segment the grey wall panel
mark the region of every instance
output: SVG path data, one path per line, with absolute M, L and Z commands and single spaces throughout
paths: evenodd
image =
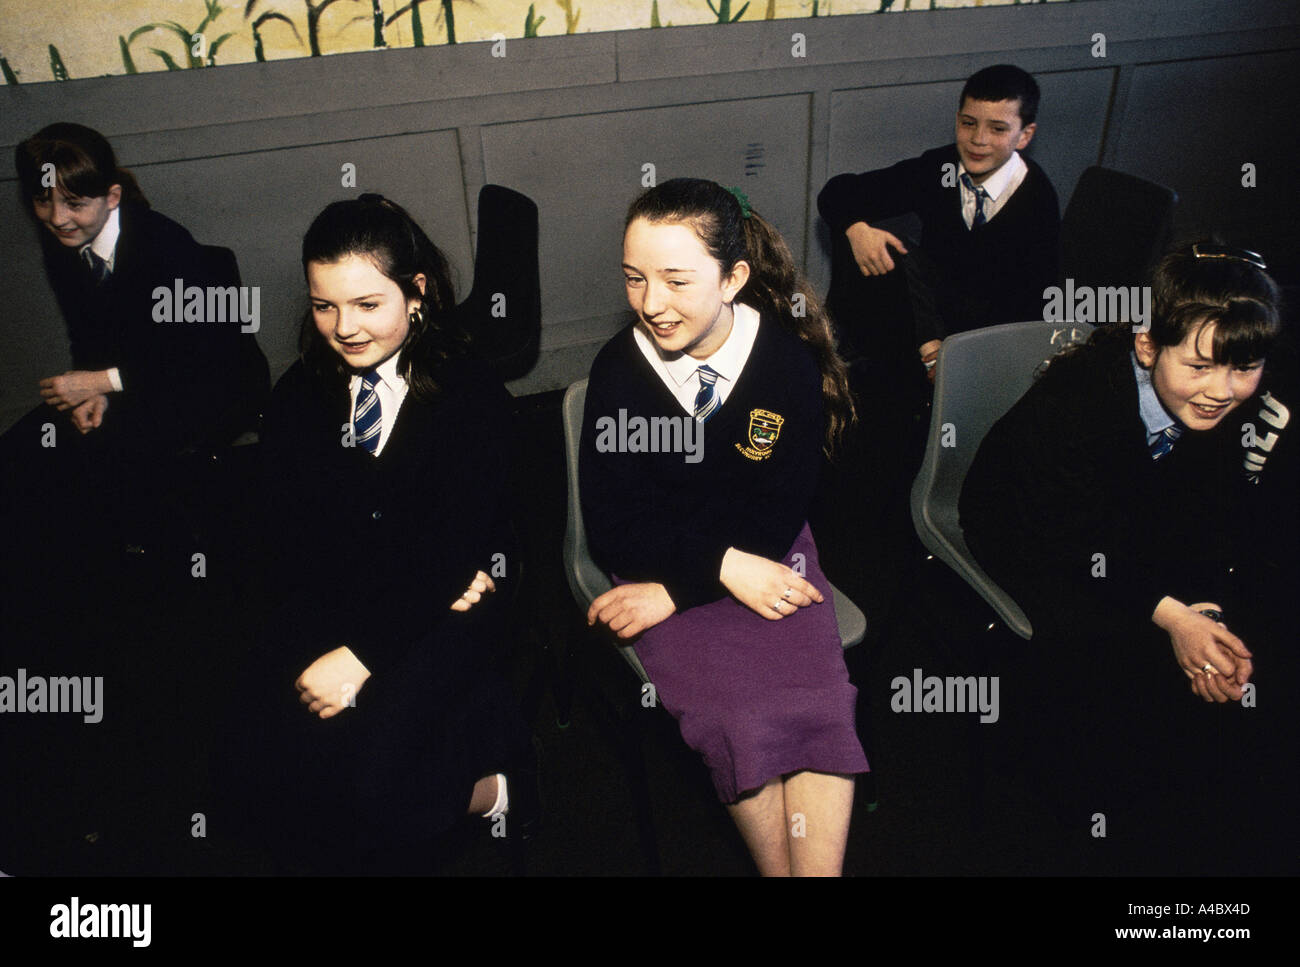
M 482 131 L 486 179 L 521 190 L 538 202 L 542 226 L 541 253 L 546 346 L 555 346 L 609 332 L 626 308 L 620 265 L 622 224 L 628 204 L 642 190 L 643 164 L 653 164 L 658 182 L 680 176 L 704 177 L 743 188 L 754 205 L 780 229 L 799 258 L 804 244 L 809 98 L 798 96 L 656 108 L 646 110 L 489 126 Z
M 1082 172 L 1100 159 L 1106 122 L 1111 102 L 1115 71 L 1108 66 L 1092 70 L 1041 74 L 1037 76 L 1042 94 L 1037 131 L 1029 150 L 1029 155 L 1044 168 L 1054 185 L 1063 212 Z
M 988 64 L 1000 52 L 1012 50 L 1053 49 L 1067 55 L 1071 49 L 1087 51 L 1094 33 L 1102 32 L 1113 45 L 1155 36 L 1201 36 L 1212 31 L 1225 18 L 1249 16 L 1253 26 L 1292 25 L 1295 15 L 1285 8 L 1285 0 L 1254 0 L 1249 11 L 1242 11 L 1229 0 L 1142 0 L 1138 3 L 1097 1 L 1045 5 L 1030 20 L 1012 5 L 980 9 L 941 9 L 926 17 L 870 14 L 817 19 L 740 23 L 723 29 L 716 25 L 697 26 L 671 31 L 630 31 L 619 35 L 619 78 L 624 81 L 763 70 L 776 70 L 815 65 L 872 62 L 969 54 Z M 791 56 L 791 33 L 806 35 L 805 58 Z M 744 44 L 719 43 L 719 29 L 739 32 Z
M 29 217 L 19 197 L 15 181 L 0 184 L 0 309 L 0 332 L 3 336 L 4 349 L 0 354 L 0 430 L 41 402 L 37 384 L 40 379 L 59 374 L 70 367 L 70 354 L 61 314 L 45 276 L 38 246 L 39 233 L 46 230 Z
M 1300 53 L 1294 50 L 1250 56 L 1136 66 L 1116 147 L 1116 166 L 1172 187 L 1180 194 L 1176 231 L 1188 235 L 1217 229 L 1234 242 L 1258 248 L 1267 256 L 1274 273 L 1294 281 L 1300 272 L 1300 230 L 1296 218 L 1296 152 L 1294 86 L 1300 71 Z M 1257 188 L 1242 187 L 1242 164 L 1256 165 Z

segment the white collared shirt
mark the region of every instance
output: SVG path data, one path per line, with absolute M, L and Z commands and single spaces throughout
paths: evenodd
M 1027 165 L 1017 151 L 995 172 L 980 185 L 988 197 L 984 201 L 983 211 L 986 222 L 992 219 L 1002 208 L 1024 180 L 1028 172 Z M 962 201 L 962 217 L 968 229 L 973 226 L 976 209 L 976 193 L 965 186 L 960 177 L 968 172 L 959 160 L 959 185 Z
M 381 453 L 390 436 L 402 403 L 408 391 L 408 383 L 397 371 L 399 354 L 395 353 L 376 368 L 376 375 L 380 378 L 374 389 L 379 398 L 381 427 L 380 435 L 375 455 Z M 354 421 L 358 396 L 363 382 L 362 375 L 354 374 L 349 381 L 349 389 L 351 400 L 350 413 Z
M 110 273 L 114 268 L 115 252 L 120 232 L 119 209 L 115 208 L 110 211 L 108 218 L 100 231 L 90 243 L 83 245 L 78 252 L 84 261 L 86 249 L 90 249 L 106 263 Z
M 756 309 L 740 303 L 733 303 L 733 326 L 722 346 L 705 360 L 683 353 L 664 353 L 638 324 L 634 330 L 634 337 L 639 348 L 657 374 L 687 414 L 694 415 L 695 400 L 700 388 L 698 368 L 706 363 L 719 375 L 715 383 L 715 392 L 720 406 L 724 403 L 746 363 L 757 335 L 760 317 Z
M 91 242 L 81 247 L 78 254 L 83 261 L 87 260 L 86 249 L 91 250 L 105 262 L 110 274 L 114 269 L 116 247 L 120 234 L 119 208 L 115 208 L 110 211 L 108 218 L 100 231 Z M 113 367 L 107 370 L 109 380 L 115 392 L 123 392 L 123 386 L 118 367 Z
M 1177 421 L 1170 415 L 1161 402 L 1152 381 L 1151 372 L 1139 364 L 1135 353 L 1131 351 L 1130 358 L 1138 390 L 1139 412 L 1145 428 L 1148 446 L 1153 446 L 1168 428 L 1177 425 Z

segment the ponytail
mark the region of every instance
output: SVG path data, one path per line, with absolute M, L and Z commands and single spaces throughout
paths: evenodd
M 827 313 L 809 284 L 796 267 L 792 254 L 781 235 L 756 212 L 743 220 L 744 237 L 751 271 L 749 280 L 736 298 L 760 311 L 762 315 L 779 320 L 783 327 L 807 346 L 814 358 L 822 377 L 822 388 L 828 419 L 825 451 L 830 457 L 856 419 L 846 366 L 838 354 L 833 330 Z

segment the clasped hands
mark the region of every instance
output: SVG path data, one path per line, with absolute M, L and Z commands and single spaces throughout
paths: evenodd
M 316 659 L 299 677 L 295 683 L 301 702 L 322 719 L 328 719 L 355 703 L 355 698 L 371 674 L 348 646 L 341 646 Z M 485 572 L 478 571 L 470 586 L 449 608 L 454 611 L 466 612 L 486 594 L 497 590 L 493 581 Z
M 1202 610 L 1221 610 L 1217 605 L 1210 603 L 1183 604 L 1167 596 L 1161 600 L 1151 619 L 1168 633 L 1177 662 L 1190 682 L 1191 691 L 1205 701 L 1222 703 L 1239 701 L 1253 671 L 1252 654 L 1240 639 L 1229 631 L 1226 626 L 1201 613 Z
M 787 565 L 730 547 L 724 556 L 719 576 L 721 582 L 735 598 L 765 619 L 776 621 L 794 614 L 801 608 L 825 601 L 819 590 Z M 597 597 L 590 606 L 587 617 L 589 627 L 599 621 L 606 625 L 622 639 L 630 639 L 663 621 L 676 612 L 676 606 L 663 584 L 650 582 L 622 584 Z
M 41 380 L 39 384 L 41 396 L 47 404 L 63 412 L 70 411 L 69 416 L 73 424 L 83 435 L 102 425 L 103 416 L 108 406 L 108 394 L 115 391 L 106 371 L 68 371 L 60 375 Z

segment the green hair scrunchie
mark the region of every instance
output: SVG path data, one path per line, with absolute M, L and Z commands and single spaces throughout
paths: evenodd
M 730 186 L 725 189 L 734 196 L 740 206 L 743 218 L 748 219 L 752 216 L 752 212 L 747 195 L 739 187 Z

